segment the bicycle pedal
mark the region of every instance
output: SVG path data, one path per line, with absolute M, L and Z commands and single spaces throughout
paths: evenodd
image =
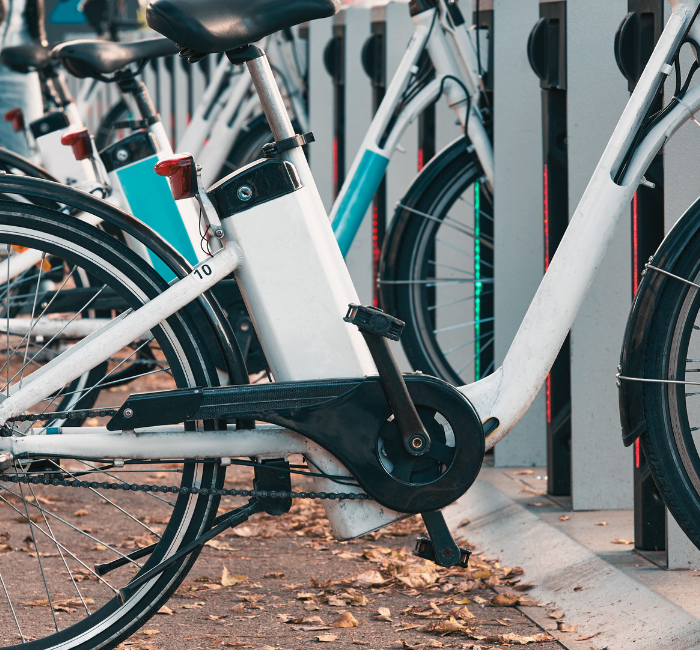
M 435 549 L 431 540 L 427 538 L 417 538 L 414 553 L 415 556 L 431 561 L 441 566 L 458 566 L 464 568 L 468 568 L 468 563 L 471 553 L 469 550 L 458 547 L 459 555 L 459 561 L 455 563 L 451 562 L 447 563 L 441 562 L 436 558 Z M 445 560 L 452 560 L 453 556 L 450 552 L 451 548 L 443 549 L 443 555 L 447 550 L 450 557 Z
M 350 304 L 346 315 L 343 320 L 346 322 L 356 325 L 361 332 L 366 333 L 373 334 L 396 341 L 400 341 L 400 336 L 405 325 L 403 321 L 386 313 L 381 309 L 374 307 Z

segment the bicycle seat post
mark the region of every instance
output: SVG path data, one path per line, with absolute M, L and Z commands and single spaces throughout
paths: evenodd
M 294 130 L 267 58 L 264 52 L 256 46 L 250 45 L 225 53 L 233 64 L 246 64 L 254 84 L 263 110 L 275 140 L 280 141 L 295 136 Z

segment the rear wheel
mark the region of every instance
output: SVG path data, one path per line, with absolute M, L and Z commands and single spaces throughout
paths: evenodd
M 61 648 L 112 648 L 139 628 L 163 605 L 187 574 L 197 555 L 196 551 L 142 587 L 121 607 L 115 593 L 135 576 L 167 558 L 207 529 L 217 511 L 218 496 L 112 490 L 112 484 L 143 483 L 157 477 L 156 483 L 191 488 L 220 489 L 225 474 L 217 464 L 174 459 L 164 465 L 158 459 L 128 463 L 120 469 L 109 459 L 97 462 L 74 458 L 16 459 L 0 479 L 0 647 Z M 96 228 L 43 208 L 0 202 L 0 252 L 15 259 L 25 247 L 42 252 L 40 261 L 21 274 L 21 293 L 6 263 L 0 281 L 0 391 L 3 395 L 85 335 L 95 317 L 115 318 L 127 306 L 135 309 L 167 288 L 167 284 L 132 251 Z M 119 353 L 93 378 L 88 374 L 76 389 L 74 381 L 28 410 L 32 414 L 46 413 L 49 417 L 37 423 L 13 423 L 2 435 L 46 434 L 54 411 L 74 408 L 102 388 L 97 408 L 118 407 L 130 393 L 110 383 L 124 365 L 146 346 L 154 354 L 135 379 L 144 390 L 217 385 L 216 371 L 194 322 L 184 309 Z M 152 544 L 154 550 L 101 577 L 92 566 L 121 558 Z M 51 486 L 51 479 L 90 481 L 83 489 Z M 6 481 L 13 473 L 38 480 L 26 485 Z M 62 301 L 64 312 L 51 312 L 50 305 Z M 97 412 L 85 424 L 99 425 Z M 109 296 L 119 308 L 109 310 Z M 91 429 L 83 427 L 86 442 Z
M 413 368 L 458 385 L 469 383 L 490 374 L 494 367 L 494 326 L 493 293 L 494 250 L 492 197 L 485 183 L 478 158 L 466 138 L 460 138 L 442 151 L 423 169 L 397 207 L 382 250 L 379 285 L 382 308 L 406 322 L 402 338 L 403 347 Z
M 661 275 L 652 269 L 646 272 L 651 275 L 639 288 L 638 301 L 654 279 L 655 304 L 645 355 L 643 394 L 646 429 L 640 440 L 653 477 L 660 493 L 673 516 L 694 544 L 700 548 L 700 293 L 696 287 L 678 278 L 700 284 L 700 230 L 689 239 L 676 261 L 663 263 L 663 268 L 678 277 Z M 682 219 L 687 223 L 696 223 L 700 215 L 700 205 L 693 205 Z

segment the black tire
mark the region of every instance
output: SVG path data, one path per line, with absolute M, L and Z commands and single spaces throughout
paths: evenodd
M 651 472 L 660 494 L 675 519 L 694 544 L 700 549 L 700 439 L 694 439 L 693 431 L 700 427 L 699 406 L 700 386 L 651 382 L 643 382 L 643 399 L 646 430 L 640 441 Z M 700 364 L 691 360 L 700 358 L 697 353 L 700 348 L 700 292 L 693 286 L 675 278 L 661 275 L 658 271 L 648 270 L 649 276 L 641 283 L 637 300 L 643 300 L 645 291 L 653 291 L 655 304 L 644 352 L 644 378 L 696 382 L 700 381 Z M 688 240 L 672 262 L 666 261 L 661 267 L 679 277 L 696 283 L 700 282 L 700 229 Z M 696 204 L 690 208 L 682 220 L 685 224 L 697 223 L 700 218 L 700 205 Z
M 169 286 L 156 272 L 129 249 L 100 230 L 59 213 L 29 205 L 0 202 L 0 245 L 6 250 L 11 244 L 41 250 L 68 265 L 77 266 L 118 294 L 120 299 L 135 309 L 160 293 Z M 24 633 L 36 640 L 16 646 L 17 629 L 6 605 L 0 605 L 0 646 L 7 648 L 113 648 L 146 623 L 168 599 L 187 574 L 199 553 L 194 551 L 190 556 L 167 570 L 154 582 L 132 596 L 125 607 L 121 607 L 112 591 L 104 589 L 96 603 L 96 610 L 82 616 L 73 614 L 68 627 L 52 634 L 40 620 L 48 611 L 23 610 L 22 621 L 39 627 L 39 633 L 25 628 Z M 218 384 L 216 370 L 198 330 L 189 314 L 183 309 L 152 331 L 177 386 L 213 386 Z M 146 571 L 206 530 L 215 516 L 218 506 L 219 496 L 178 494 L 171 505 L 169 520 L 155 548 L 140 571 Z M 172 475 L 168 484 L 178 481 L 181 486 L 217 489 L 223 485 L 224 473 L 216 463 L 183 462 L 181 474 Z M 6 555 L 0 555 L 0 572 L 9 590 L 24 590 L 17 600 L 24 602 L 40 597 L 32 594 L 29 575 L 17 575 Z M 128 575 L 110 574 L 110 579 L 128 582 L 135 575 L 129 570 Z M 90 492 L 73 488 L 71 498 L 78 499 Z M 49 581 L 62 572 L 51 569 Z M 45 472 L 45 459 L 35 460 Z M 86 589 L 102 587 L 98 581 L 94 587 L 88 581 Z M 21 488 L 3 483 L 9 491 Z M 17 471 L 27 471 L 26 466 L 16 465 Z M 64 468 L 62 459 L 60 468 L 64 473 L 72 470 Z M 34 575 L 38 589 L 42 581 Z M 46 490 L 67 490 L 50 486 Z M 142 497 L 160 498 L 146 493 Z M 0 600 L 6 603 L 6 591 Z
M 407 323 L 401 338 L 404 350 L 414 369 L 443 379 L 456 385 L 462 385 L 486 376 L 493 370 L 493 238 L 492 199 L 482 179 L 483 175 L 478 159 L 467 138 L 460 138 L 438 153 L 419 174 L 399 204 L 385 238 L 380 262 L 379 297 L 382 308 Z M 478 191 L 478 212 L 464 196 Z

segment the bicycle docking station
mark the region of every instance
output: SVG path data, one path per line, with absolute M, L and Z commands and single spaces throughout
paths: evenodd
M 629 0 L 628 5 L 629 12 L 619 26 L 615 39 L 615 56 L 618 67 L 628 83 L 629 92 L 633 91 L 662 31 L 664 22 L 664 0 Z M 632 206 L 632 296 L 636 294 L 645 262 L 657 249 L 664 237 L 664 157 L 662 151 L 654 158 L 645 175 L 654 187 L 639 185 Z M 640 443 L 637 439 L 634 444 L 633 462 L 634 504 L 634 533 L 635 549 L 658 562 L 657 552 L 666 553 L 666 509 L 655 485 Z M 663 88 L 654 102 L 653 111 L 660 111 L 663 105 Z
M 566 39 L 566 2 L 561 0 L 554 2 L 539 2 L 540 17 L 529 36 L 527 49 L 530 65 L 540 80 L 542 104 L 543 189 L 544 263 L 545 272 L 568 226 L 569 212 L 567 140 Z M 571 497 L 571 359 L 570 336 L 567 337 L 547 378 L 546 389 L 547 472 L 547 494 L 557 497 Z

